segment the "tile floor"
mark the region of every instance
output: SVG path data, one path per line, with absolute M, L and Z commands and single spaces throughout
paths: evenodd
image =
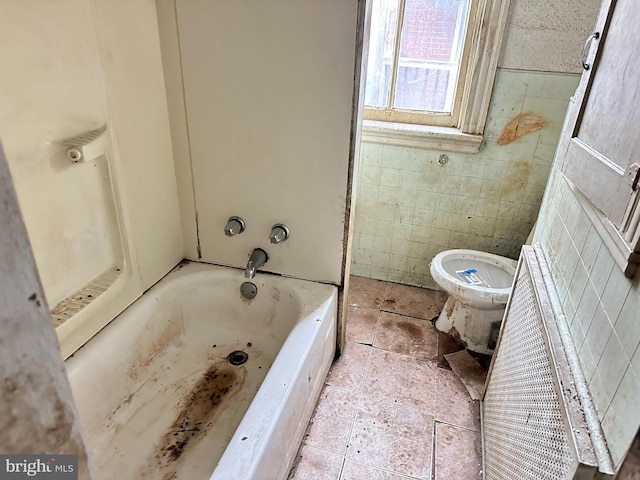
M 344 353 L 332 366 L 289 478 L 293 480 L 397 480 L 406 479 L 467 480 L 480 478 L 481 450 L 479 412 L 479 404 L 471 398 L 456 374 L 450 370 L 442 355 L 460 350 L 459 346 L 433 328 L 432 321 L 440 312 L 447 297 L 441 292 L 351 276 L 347 328 L 347 343 Z

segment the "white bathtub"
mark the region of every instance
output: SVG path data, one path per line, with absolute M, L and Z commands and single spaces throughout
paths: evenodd
M 336 287 L 260 273 L 252 280 L 259 288 L 257 297 L 249 302 L 240 296 L 239 287 L 245 279 L 241 270 L 195 263 L 182 263 L 65 362 L 84 432 L 98 480 L 126 479 L 181 480 L 274 480 L 286 478 L 334 355 L 336 328 Z M 226 358 L 233 351 L 246 351 L 249 359 L 241 366 L 231 365 Z

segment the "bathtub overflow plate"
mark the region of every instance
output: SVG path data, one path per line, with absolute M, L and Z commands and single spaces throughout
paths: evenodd
M 232 365 L 237 366 L 244 364 L 248 359 L 248 355 L 246 352 L 242 351 L 235 351 L 231 353 L 230 353 L 227 358 L 228 362 Z
M 245 282 L 241 284 L 240 291 L 242 297 L 249 300 L 255 298 L 258 292 L 257 286 L 254 283 L 250 282 Z

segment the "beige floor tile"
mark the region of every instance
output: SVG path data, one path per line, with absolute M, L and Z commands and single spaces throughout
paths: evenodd
M 468 400 L 457 398 L 452 398 L 442 404 L 438 402 L 435 417 L 437 420 L 477 431 L 480 431 L 480 406 L 478 401 Z
M 461 350 L 461 351 L 445 355 L 445 358 L 454 372 L 465 386 L 470 396 L 474 400 L 481 400 L 487 373 L 477 361 L 469 354 L 467 350 Z
M 431 450 L 433 444 L 434 424 L 434 417 L 423 412 L 399 406 L 396 409 L 394 420 L 391 427 L 393 433 L 397 436 L 421 445 L 421 448 L 425 450 Z
M 461 459 L 468 458 L 477 463 L 481 462 L 481 442 L 480 433 L 466 429 L 438 422 L 436 422 L 436 456 L 445 456 L 456 459 Z
M 440 423 L 436 423 L 435 471 L 435 478 L 442 480 L 456 479 L 469 480 L 477 480 L 481 478 L 481 446 L 480 433 Z
M 367 466 L 355 463 L 349 460 L 347 460 L 344 465 L 340 480 L 410 480 L 410 477 L 399 475 L 377 468 Z
M 355 291 L 360 289 L 363 281 L 370 280 L 365 277 L 354 275 L 350 275 L 349 278 L 349 287 L 350 291 Z
M 317 415 L 311 419 L 304 441 L 306 445 L 344 455 L 351 431 L 353 425 L 353 421 L 329 416 Z
M 346 328 L 346 342 L 356 342 L 366 344 L 372 344 L 377 323 L 380 312 L 379 309 L 371 308 L 348 306 Z
M 374 350 L 371 346 L 355 343 L 347 343 L 342 354 L 336 363 L 342 362 L 365 369 L 369 361 L 370 353 Z
M 480 466 L 473 465 L 463 459 L 452 459 L 448 457 L 436 457 L 434 472 L 435 471 L 434 480 L 482 480 L 482 475 Z
M 366 373 L 364 369 L 350 366 L 348 365 L 342 365 L 340 366 L 332 367 L 327 377 L 326 382 L 327 384 L 343 388 L 350 389 L 355 392 L 357 392 L 361 390 L 364 384 L 365 375 Z
M 361 390 L 364 383 L 369 354 L 373 348 L 369 346 L 356 343 L 347 343 L 343 353 L 332 365 L 326 380 L 327 384 L 352 390 L 357 392 Z
M 378 348 L 394 352 L 419 358 L 429 358 L 436 357 L 438 353 L 438 335 L 431 322 L 424 320 L 420 320 L 402 315 L 385 312 L 381 312 L 379 318 L 374 340 L 373 345 Z
M 394 420 L 396 403 L 389 401 L 385 398 L 363 395 L 360 397 L 357 407 L 357 417 L 360 424 L 367 424 L 384 429 L 386 433 L 391 433 L 392 424 Z
M 434 363 L 406 356 L 402 360 L 403 367 L 398 388 L 398 402 L 402 405 L 408 406 L 414 408 L 430 413 L 434 413 L 436 394 L 436 375 L 437 369 Z
M 355 463 L 347 460 L 344 465 L 340 480 L 388 480 L 388 472 L 383 470 Z
M 425 379 L 425 382 L 421 381 L 411 382 L 407 380 L 400 385 L 398 393 L 398 403 L 418 409 L 431 414 L 435 413 L 435 392 L 432 390 L 424 389 L 425 384 L 433 383 L 433 379 L 429 380 Z
M 381 309 L 404 315 L 430 320 L 439 315 L 445 303 L 447 296 L 444 292 L 393 283 L 388 283 L 384 299 Z
M 432 416 L 421 411 L 400 405 L 387 397 L 371 397 L 363 394 L 359 401 L 357 418 L 351 435 L 348 457 L 367 465 L 385 469 L 396 474 L 410 476 L 414 478 L 430 478 L 433 440 L 434 420 Z
M 290 476 L 288 480 L 338 480 L 340 475 L 344 457 L 341 455 L 329 452 L 309 446 L 303 446 L 301 450 L 297 464 Z
M 357 419 L 352 429 L 346 454 L 346 458 L 365 465 L 381 468 L 386 468 L 390 452 L 392 436 L 388 432 L 386 428 L 372 425 L 368 422 Z
M 362 391 L 364 395 L 379 397 L 383 398 L 389 401 L 398 402 L 401 396 L 402 382 L 401 374 L 402 370 L 401 355 L 381 350 L 379 355 L 375 355 L 372 351 L 372 360 L 366 375 L 363 386 Z
M 352 390 L 330 385 L 325 385 L 322 390 L 316 407 L 315 415 L 322 415 L 349 420 L 353 420 L 356 416 L 358 399 L 358 394 Z
M 435 416 L 436 420 L 474 430 L 479 432 L 480 426 L 480 421 L 479 402 L 471 399 L 466 389 L 454 372 L 447 370 L 438 368 L 437 372 L 436 393 L 436 411 Z
M 398 375 L 402 372 L 404 355 L 372 347 L 369 354 L 368 375 L 373 378 L 378 375 L 386 375 L 384 374 Z
M 386 282 L 379 281 L 362 277 L 352 276 L 350 278 L 350 286 L 348 296 L 348 305 L 372 308 L 379 308 L 382 304 L 385 298 Z
M 435 399 L 436 369 L 433 363 L 419 360 L 415 358 L 381 350 L 374 349 L 371 353 L 370 362 L 362 391 L 364 395 L 379 397 L 406 406 L 414 408 L 430 413 L 434 412 Z
M 431 479 L 432 450 L 431 445 L 427 447 L 418 442 L 414 442 L 404 439 L 396 439 L 392 444 L 387 468 L 395 473 L 402 474 L 419 479 Z
M 445 398 L 457 396 L 467 399 L 471 399 L 470 395 L 458 377 L 453 371 L 445 369 L 437 369 L 437 380 L 436 391 L 438 396 Z
M 350 438 L 347 453 L 347 458 L 361 464 L 384 469 L 395 474 L 409 476 L 413 478 L 430 478 L 432 456 L 433 418 L 420 412 L 377 399 L 362 397 L 359 412 Z
M 426 447 L 430 448 L 432 444 L 433 429 L 434 421 L 433 416 L 418 410 L 400 405 L 396 403 L 380 397 L 370 397 L 362 395 L 358 405 L 358 421 L 362 424 L 367 424 L 384 429 L 390 436 L 399 437 L 416 442 L 420 442 Z
M 439 313 L 446 299 L 444 293 L 352 276 L 348 301 L 347 342 L 343 355 L 332 365 L 300 451 L 298 464 L 292 471 L 290 480 L 409 480 L 434 478 L 440 480 L 480 479 L 479 403 L 471 400 L 467 390 L 453 371 L 438 366 L 448 366 L 442 355 L 462 349 L 446 336 L 434 330 L 429 321 Z

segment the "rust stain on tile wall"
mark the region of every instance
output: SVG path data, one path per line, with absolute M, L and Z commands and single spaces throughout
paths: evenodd
M 524 112 L 513 118 L 505 127 L 497 143 L 500 145 L 506 145 L 523 136 L 541 129 L 546 125 L 545 119 L 539 115 L 531 112 Z
M 530 173 L 532 167 L 531 163 L 525 160 L 515 160 L 510 166 L 502 190 L 502 195 L 506 195 L 517 190 L 521 190 L 525 188 L 529 179 Z

